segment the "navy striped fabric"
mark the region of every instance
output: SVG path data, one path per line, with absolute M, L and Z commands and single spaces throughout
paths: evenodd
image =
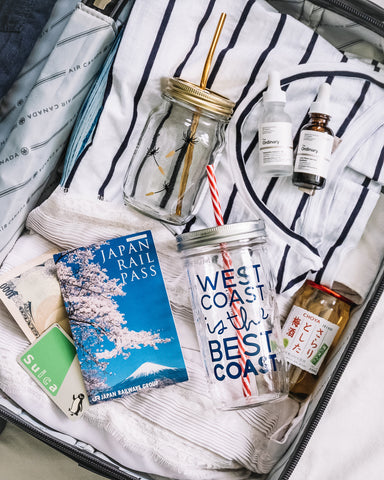
M 356 246 L 379 197 L 384 178 L 383 166 L 384 76 L 380 64 L 349 57 L 292 17 L 279 13 L 262 0 L 238 2 L 227 0 L 196 1 L 188 4 L 171 0 L 135 2 L 110 73 L 111 87 L 107 94 L 102 90 L 103 108 L 86 151 L 76 158 L 76 170 L 64 177 L 62 183 L 68 191 L 88 199 L 101 199 L 121 206 L 124 175 L 149 112 L 161 101 L 161 85 L 166 77 L 179 76 L 198 84 L 211 40 L 221 12 L 226 12 L 227 16 L 208 79 L 208 87 L 236 101 L 235 112 L 228 126 L 226 147 L 217 160 L 216 170 L 225 222 L 229 223 L 259 217 L 266 221 L 278 292 L 292 292 L 308 277 L 331 286 L 348 251 Z M 287 95 L 287 111 L 293 120 L 294 145 L 297 145 L 300 129 L 308 120 L 308 110 L 322 82 L 331 83 L 331 127 L 341 140 L 332 157 L 330 172 L 325 189 L 310 197 L 293 186 L 290 177 L 274 178 L 259 175 L 257 167 L 258 126 L 261 110 L 261 100 L 270 69 L 279 69 L 282 87 Z M 208 193 L 197 215 L 183 230 L 193 230 L 215 225 Z

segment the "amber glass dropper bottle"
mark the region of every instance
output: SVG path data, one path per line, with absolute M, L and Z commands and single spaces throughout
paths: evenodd
M 330 85 L 324 82 L 320 87 L 316 101 L 312 103 L 309 113 L 311 121 L 302 127 L 294 165 L 294 172 L 292 178 L 293 184 L 309 193 L 313 194 L 317 190 L 323 189 L 326 183 L 326 179 L 328 171 L 333 144 L 334 135 L 332 130 L 327 126 L 330 119 L 329 111 Z

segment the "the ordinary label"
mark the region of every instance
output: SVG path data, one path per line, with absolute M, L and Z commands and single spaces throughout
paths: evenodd
M 261 165 L 270 166 L 286 166 L 292 165 L 293 161 L 292 130 L 291 124 L 287 122 L 269 122 L 261 124 L 259 132 L 259 141 L 260 163 Z
M 298 173 L 306 173 L 321 176 L 319 177 L 327 178 L 327 176 L 332 149 L 333 143 L 333 138 L 329 133 L 305 130 L 301 132 L 299 142 L 295 164 L 294 171 Z

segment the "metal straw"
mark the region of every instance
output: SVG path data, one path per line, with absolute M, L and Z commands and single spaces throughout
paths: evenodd
M 208 53 L 202 74 L 200 85 L 201 88 L 205 90 L 206 86 L 214 52 L 216 48 L 226 17 L 226 13 L 222 13 L 219 20 L 211 45 L 210 49 Z
M 200 88 L 205 89 L 207 82 L 213 56 L 226 18 L 226 14 L 222 13 L 219 20 L 205 63 L 200 82 Z M 176 210 L 176 214 L 180 216 L 181 215 L 183 198 L 185 193 L 186 188 L 193 155 L 194 143 L 190 142 L 188 146 L 181 178 Z M 196 132 L 200 115 L 199 113 L 194 113 L 190 133 L 190 138 L 193 138 Z

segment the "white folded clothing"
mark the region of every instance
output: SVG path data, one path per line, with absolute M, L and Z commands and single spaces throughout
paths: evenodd
M 16 356 L 26 347 L 26 343 L 12 319 L 2 310 L 0 317 L 1 358 L 0 377 L 2 389 L 21 406 L 27 406 L 28 412 L 51 427 L 85 442 L 90 442 L 93 447 L 129 468 L 177 479 L 246 479 L 254 472 L 268 472 L 285 450 L 297 431 L 300 419 L 304 411 L 295 400 L 288 398 L 279 402 L 244 411 L 224 412 L 216 409 L 209 395 L 193 322 L 189 296 L 181 258 L 176 251 L 175 240 L 165 225 L 131 210 L 100 201 L 82 201 L 70 194 L 58 190 L 51 198 L 57 200 L 52 211 L 48 210 L 52 203 L 42 204 L 39 214 L 51 216 L 57 213 L 57 223 L 52 226 L 50 241 L 72 225 L 72 235 L 58 243 L 58 247 L 63 249 L 91 243 L 147 229 L 152 230 L 190 381 L 144 393 L 140 393 L 91 406 L 79 421 L 66 422 L 50 402 L 15 362 Z M 26 234 L 19 239 L 7 260 L 6 268 L 40 254 L 42 249 L 49 249 L 51 244 L 36 234 Z M 30 226 L 37 227 L 32 217 Z
M 262 217 L 266 222 L 277 292 L 292 295 L 307 277 L 331 286 L 347 252 L 356 247 L 379 198 L 384 176 L 382 142 L 384 115 L 382 90 L 384 77 L 379 65 L 348 58 L 311 30 L 293 18 L 279 13 L 264 1 L 248 1 L 240 6 L 229 0 L 211 2 L 197 1 L 190 5 L 186 16 L 184 2 L 163 1 L 135 2 L 110 72 L 108 90 L 103 89 L 95 98 L 102 96 L 102 111 L 93 123 L 88 119 L 89 129 L 73 136 L 75 143 L 86 145 L 81 151 L 70 147 L 61 184 L 64 189 L 87 199 L 101 198 L 116 205 L 122 205 L 124 176 L 150 111 L 161 102 L 161 87 L 167 77 L 177 76 L 199 84 L 205 58 L 221 11 L 227 14 L 206 86 L 236 102 L 235 110 L 227 129 L 226 146 L 216 160 L 216 173 L 224 219 L 228 223 Z M 287 99 L 286 110 L 292 119 L 295 147 L 300 127 L 308 120 L 307 111 L 324 81 L 331 84 L 330 126 L 341 142 L 333 154 L 326 186 L 312 197 L 298 190 L 289 177 L 271 178 L 258 173 L 257 133 L 262 107 L 261 99 L 271 69 L 279 71 Z M 215 224 L 208 191 L 194 220 L 184 228 L 193 230 Z M 43 236 L 49 235 L 50 218 L 38 230 Z

